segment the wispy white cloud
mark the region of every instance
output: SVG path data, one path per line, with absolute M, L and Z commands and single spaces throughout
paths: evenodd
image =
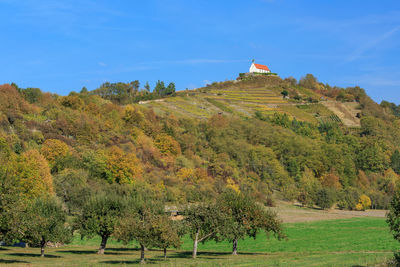
M 106 63 L 102 62 L 98 62 L 98 65 L 102 67 L 106 67 L 108 65 Z
M 400 25 L 399 25 L 394 28 L 389 31 L 388 31 L 374 39 L 373 39 L 369 42 L 365 43 L 364 45 L 359 47 L 355 50 L 353 52 L 347 59 L 348 63 L 349 62 L 353 61 L 361 57 L 367 51 L 376 47 L 385 40 L 392 36 L 393 35 L 400 30 Z

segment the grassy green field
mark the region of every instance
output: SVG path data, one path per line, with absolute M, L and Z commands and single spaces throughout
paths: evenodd
M 293 223 L 285 224 L 285 229 L 288 239 L 281 241 L 272 238 L 267 241 L 265 235 L 261 235 L 256 239 L 247 239 L 239 241 L 239 256 L 230 256 L 231 244 L 210 242 L 199 245 L 199 257 L 195 260 L 191 259 L 191 240 L 186 237 L 180 250 L 169 251 L 167 260 L 163 259 L 161 251 L 155 250 L 148 251 L 146 256 L 148 264 L 167 266 L 367 266 L 385 262 L 392 257 L 393 251 L 400 249 L 400 244 L 393 239 L 383 218 L 354 218 L 302 223 Z M 0 265 L 37 266 L 98 266 L 135 265 L 139 263 L 139 252 L 137 244 L 124 245 L 115 241 L 109 243 L 105 255 L 100 256 L 95 254 L 97 248 L 99 244 L 99 239 L 83 240 L 76 237 L 72 243 L 62 248 L 46 248 L 47 257 L 39 258 L 39 248 L 0 247 Z

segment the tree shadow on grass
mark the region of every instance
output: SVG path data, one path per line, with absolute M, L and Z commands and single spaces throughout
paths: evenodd
M 30 263 L 26 261 L 14 260 L 0 259 L 0 264 L 6 264 L 21 263 Z
M 100 262 L 100 263 L 105 264 L 114 264 L 119 265 L 136 264 L 140 264 L 140 260 L 139 258 L 136 260 L 127 261 L 123 260 L 122 261 L 114 260 L 109 260 Z M 146 264 L 159 264 L 161 260 L 156 259 L 152 258 L 146 258 L 145 260 Z
M 204 259 L 217 259 L 221 257 L 222 256 L 233 256 L 231 252 L 209 252 L 205 251 L 207 252 L 198 252 L 196 257 L 200 257 Z M 191 258 L 192 256 L 192 251 L 170 251 L 170 253 L 166 255 L 169 258 Z M 268 253 L 260 252 L 238 252 L 237 256 L 244 255 L 250 256 L 252 255 L 257 256 L 268 255 Z
M 8 255 L 12 256 L 27 257 L 40 257 L 40 254 L 38 253 L 9 253 Z M 44 258 L 61 258 L 61 256 L 51 255 L 47 254 L 47 255 L 45 254 Z
M 198 252 L 197 255 L 197 257 L 205 258 L 210 259 L 216 259 L 220 257 L 221 256 L 226 256 L 232 254 L 228 252 Z M 192 251 L 174 251 L 176 252 L 171 251 L 167 256 L 169 258 L 173 258 L 171 259 L 178 258 L 191 258 L 192 256 Z
M 238 252 L 237 256 L 238 255 L 248 255 L 252 256 L 251 255 L 257 256 L 266 255 L 264 256 L 268 255 L 271 255 L 271 253 L 263 252 Z M 227 254 L 232 255 L 232 253 L 230 252 Z
M 63 251 L 58 251 L 58 253 L 64 253 L 79 254 L 96 254 L 97 252 L 97 250 L 61 250 Z
M 139 249 L 122 249 L 106 249 L 104 253 L 106 255 L 128 255 L 132 253 L 133 251 L 137 251 Z M 81 255 L 85 254 L 90 255 L 95 255 L 97 254 L 97 250 L 63 250 L 57 252 L 62 253 L 77 254 Z
M 138 248 L 106 248 L 106 251 L 104 252 L 111 251 L 130 251 L 128 252 L 140 251 L 140 249 Z
M 0 247 L 0 251 L 2 251 L 9 250 L 9 249 L 4 247 Z

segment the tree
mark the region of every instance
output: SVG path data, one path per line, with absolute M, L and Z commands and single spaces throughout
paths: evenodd
M 88 89 L 84 86 L 83 86 L 80 92 L 80 94 L 86 95 L 88 93 Z
M 196 259 L 197 255 L 198 243 L 201 242 L 205 242 L 211 239 L 216 239 L 219 229 L 223 223 L 224 219 L 224 214 L 219 212 L 216 205 L 212 203 L 203 203 L 195 205 L 194 204 L 188 207 L 185 211 L 185 222 L 191 238 L 193 241 L 193 248 L 192 257 Z
M 276 213 L 266 209 L 259 205 L 250 197 L 243 193 L 239 193 L 233 190 L 228 189 L 221 195 L 217 201 L 219 207 L 218 210 L 221 214 L 225 214 L 226 219 L 220 229 L 220 234 L 222 238 L 232 242 L 232 254 L 237 255 L 238 240 L 243 239 L 248 236 L 255 238 L 262 228 L 267 234 L 273 232 L 278 238 L 282 238 L 283 235 L 280 221 L 277 218 Z
M 19 225 L 24 234 L 22 240 L 32 245 L 40 245 L 41 251 L 41 255 L 43 258 L 46 242 L 60 242 L 64 243 L 69 241 L 72 236 L 72 232 L 69 228 L 65 227 L 66 219 L 66 215 L 63 210 L 61 205 L 53 196 L 48 198 L 37 198 L 30 203 L 24 213 L 21 217 L 21 221 Z
M 97 235 L 101 237 L 101 243 L 97 254 L 104 254 L 107 242 L 110 237 L 114 232 L 116 224 L 122 217 L 126 209 L 126 203 L 123 198 L 114 194 L 102 194 L 90 198 L 85 204 L 82 210 L 82 214 L 76 218 L 75 226 L 80 232 L 83 237 L 87 236 L 89 238 Z
M 390 202 L 389 211 L 386 216 L 386 222 L 387 222 L 395 240 L 400 241 L 400 191 L 397 191 Z M 396 254 L 395 252 L 395 259 L 396 257 L 398 264 L 400 261 L 400 256 L 398 251 Z
M 163 216 L 159 216 L 157 223 L 155 226 L 157 235 L 158 237 L 156 246 L 161 248 L 164 252 L 164 259 L 168 258 L 167 257 L 167 249 L 170 247 L 179 248 L 182 242 L 180 237 L 184 235 L 184 230 L 181 221 L 172 221 L 170 217 L 166 215 Z
M 43 144 L 41 149 L 40 151 L 42 155 L 46 158 L 49 163 L 53 173 L 59 171 L 64 168 L 63 163 L 62 161 L 69 155 L 70 151 L 69 146 L 65 143 L 62 141 L 55 139 L 47 139 Z
M 289 95 L 289 93 L 287 90 L 283 90 L 281 93 L 284 99 L 285 98 Z
M 147 81 L 144 87 L 144 89 L 148 92 L 150 92 L 151 89 L 149 84 L 148 81 Z
M 165 95 L 170 95 L 174 93 L 175 93 L 176 88 L 175 87 L 175 83 L 171 82 L 167 87 L 165 91 Z
M 335 192 L 331 189 L 323 188 L 317 192 L 316 197 L 315 204 L 321 208 L 324 209 L 331 208 L 334 203 L 336 199 Z
M 141 165 L 139 161 L 134 153 L 126 153 L 118 147 L 114 146 L 109 151 L 106 165 L 109 172 L 111 174 L 109 182 L 116 182 L 120 184 L 131 184 L 136 179 L 140 177 L 142 173 L 142 169 Z
M 32 104 L 38 102 L 42 96 L 43 95 L 40 89 L 38 88 L 27 88 L 23 90 L 22 89 L 22 94 L 27 101 Z
M 19 157 L 17 165 L 17 177 L 19 181 L 21 193 L 28 197 L 32 197 L 32 198 L 53 194 L 53 181 L 48 164 L 45 158 L 36 150 L 30 150 L 25 152 Z
M 19 225 L 18 220 L 18 216 L 24 212 L 24 203 L 20 186 L 20 184 L 15 172 L 17 164 L 16 160 L 16 156 L 11 150 L 5 139 L 0 137 L 0 240 L 2 240 L 11 243 L 21 238 L 21 232 L 18 228 Z
M 391 157 L 391 168 L 398 174 L 400 174 L 400 154 L 399 150 L 396 149 L 393 153 Z
M 318 81 L 316 77 L 311 74 L 306 74 L 306 76 L 301 78 L 299 82 L 299 85 L 304 87 L 309 88 L 314 90 L 318 88 Z
M 172 137 L 166 134 L 160 134 L 162 135 L 158 135 L 155 141 L 155 144 L 160 151 L 160 152 L 164 154 L 177 156 L 178 155 L 181 153 L 181 149 L 179 143 Z
M 162 248 L 164 252 L 164 258 L 166 258 L 166 252 L 167 248 L 172 246 L 177 248 L 181 245 L 180 237 L 178 234 L 178 230 L 167 215 L 161 214 L 154 214 L 150 209 L 146 208 L 146 209 L 128 216 L 120 221 L 116 228 L 114 236 L 126 243 L 135 239 L 140 244 L 141 250 L 141 263 L 145 264 L 145 248 L 158 247 Z
M 141 263 L 145 264 L 145 248 L 148 248 L 158 246 L 166 249 L 168 246 L 173 245 L 178 246 L 179 244 L 177 233 L 173 233 L 172 229 L 167 230 L 170 224 L 164 214 L 164 204 L 160 199 L 156 199 L 153 192 L 146 190 L 133 192 L 133 197 L 129 200 L 129 208 L 125 217 L 117 224 L 114 236 L 126 243 L 135 239 L 140 244 L 141 250 Z M 165 236 L 172 233 L 175 236 Z
M 157 95 L 162 96 L 166 95 L 165 94 L 165 89 L 166 91 L 165 85 L 163 81 L 158 80 L 154 89 L 154 91 Z
M 358 203 L 356 206 L 356 209 L 359 210 L 365 210 L 371 207 L 371 199 L 366 195 L 364 194 L 360 196 Z
M 131 82 L 133 90 L 133 94 L 136 94 L 138 91 L 140 86 L 140 82 L 137 80 Z M 131 96 L 132 98 L 132 93 Z
M 75 213 L 81 210 L 83 205 L 86 201 L 89 196 L 89 187 L 87 181 L 88 173 L 82 169 L 78 170 L 72 169 L 66 169 L 54 176 L 54 185 L 57 196 L 61 198 L 66 205 L 68 209 L 69 213 Z

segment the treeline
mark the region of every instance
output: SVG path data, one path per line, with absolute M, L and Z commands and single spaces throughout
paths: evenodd
M 114 83 L 107 82 L 102 84 L 100 87 L 92 91 L 88 92 L 84 86 L 80 93 L 83 94 L 98 95 L 105 99 L 110 100 L 118 104 L 129 104 L 136 103 L 140 101 L 156 99 L 174 95 L 176 90 L 174 82 L 169 83 L 166 87 L 163 81 L 158 80 L 155 86 L 152 91 L 148 81 L 144 86 L 144 88 L 140 89 L 140 82 L 136 80 L 129 83 L 124 83 L 120 82 Z

